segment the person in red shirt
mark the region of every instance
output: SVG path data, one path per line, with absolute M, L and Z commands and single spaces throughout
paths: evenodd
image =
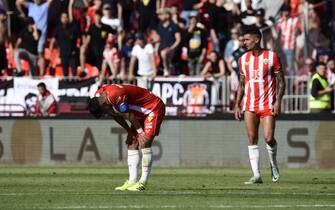
M 48 116 L 46 117 L 54 116 L 56 115 L 57 107 L 56 101 L 54 97 L 51 93 L 46 87 L 45 83 L 42 82 L 37 85 L 38 91 L 39 92 L 38 99 L 36 103 L 36 109 L 35 107 L 36 116 Z
M 244 116 L 249 144 L 248 148 L 251 167 L 254 175 L 244 184 L 249 184 L 262 183 L 259 167 L 258 131 L 260 123 L 263 127 L 263 133 L 271 165 L 272 182 L 277 182 L 279 179 L 279 172 L 276 159 L 277 149 L 277 143 L 274 137 L 275 125 L 275 117 L 279 115 L 281 102 L 285 89 L 285 82 L 280 60 L 276 52 L 268 50 L 262 49 L 260 45 L 262 36 L 260 31 L 256 28 L 251 28 L 244 32 L 244 45 L 249 51 L 242 55 L 239 60 L 240 78 L 237 96 L 237 101 L 235 107 L 235 119 L 241 120 L 242 105 L 243 106 Z M 279 88 L 276 87 L 278 82 Z M 243 96 L 245 101 L 242 102 Z
M 116 190 L 142 191 L 147 189 L 146 186 L 151 169 L 152 163 L 152 153 L 151 146 L 155 136 L 159 134 L 161 124 L 165 115 L 165 105 L 160 98 L 143 88 L 131 85 L 125 85 L 111 84 L 98 89 L 94 97 L 89 100 L 88 107 L 91 114 L 98 118 L 106 114 L 113 116 L 114 120 L 129 132 L 126 142 L 128 146 L 128 160 L 129 178 L 122 186 L 114 188 Z M 139 147 L 141 148 L 142 156 L 142 174 L 140 179 L 137 183 L 137 170 L 140 158 Z M 131 126 L 127 124 L 126 120 L 130 122 Z

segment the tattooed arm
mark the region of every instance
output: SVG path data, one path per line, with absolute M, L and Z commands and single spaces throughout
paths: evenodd
M 275 116 L 279 115 L 280 111 L 281 104 L 282 98 L 284 94 L 285 90 L 285 80 L 284 75 L 282 71 L 278 71 L 280 72 L 275 73 L 276 79 L 276 81 L 279 86 L 277 90 L 277 94 L 276 100 L 273 107 L 272 112 L 273 116 Z
M 235 119 L 237 120 L 241 120 L 241 104 L 244 94 L 244 80 L 245 76 L 241 74 L 240 76 L 238 89 L 237 92 L 237 98 L 235 106 Z

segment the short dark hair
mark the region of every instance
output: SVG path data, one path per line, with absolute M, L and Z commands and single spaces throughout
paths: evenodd
M 91 114 L 96 118 L 101 118 L 101 117 L 103 114 L 103 110 L 101 106 L 100 105 L 98 97 L 93 97 L 88 100 L 88 109 Z
M 261 40 L 262 38 L 262 34 L 260 30 L 256 27 L 246 27 L 244 30 L 243 35 L 249 34 L 257 37 Z
M 27 17 L 26 19 L 26 23 L 29 25 L 31 25 L 35 24 L 35 22 L 33 18 L 31 17 Z
M 100 10 L 96 10 L 95 15 L 97 15 L 101 17 L 103 16 L 102 11 Z
M 37 87 L 41 87 L 46 90 L 46 86 L 44 82 L 39 82 L 41 83 L 38 83 Z
M 316 65 L 316 67 L 321 66 L 327 67 L 326 63 L 322 62 L 318 62 Z

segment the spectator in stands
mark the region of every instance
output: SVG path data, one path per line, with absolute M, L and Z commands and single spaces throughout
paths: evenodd
M 219 53 L 215 51 L 213 51 L 209 53 L 208 60 L 203 69 L 201 73 L 201 76 L 206 77 L 212 77 L 216 79 L 218 79 L 224 76 L 226 71 L 225 66 L 224 60 L 220 57 Z
M 289 16 L 290 12 L 289 8 L 285 7 L 282 11 L 282 21 L 277 25 L 277 29 L 281 34 L 281 44 L 282 48 L 285 58 L 286 64 L 285 66 L 288 74 L 291 75 L 295 75 L 296 73 L 295 53 L 296 41 L 296 37 L 300 31 L 300 23 L 298 17 L 291 17 Z M 274 37 L 277 37 L 276 33 Z
M 183 31 L 185 29 L 185 25 L 186 21 L 182 18 L 180 16 L 178 8 L 176 5 L 172 5 L 172 7 L 170 7 L 171 18 L 172 22 L 176 24 L 177 26 L 178 24 L 179 29 Z
M 299 10 L 300 12 L 302 8 L 301 8 L 303 5 L 303 1 L 301 0 L 290 0 L 289 4 L 290 2 L 291 14 L 289 15 L 293 16 L 297 16 L 299 12 Z
M 197 10 L 204 6 L 204 4 L 208 1 L 206 0 L 184 0 L 183 3 L 182 9 L 181 16 L 186 22 L 186 26 L 190 25 L 189 24 L 189 17 L 192 16 L 198 15 L 198 11 Z
M 70 18 L 79 23 L 81 32 L 84 32 L 86 27 L 86 10 L 89 6 L 89 0 L 69 0 L 69 8 L 68 10 Z
M 27 60 L 29 63 L 30 73 L 32 77 L 37 76 L 36 68 L 36 64 L 38 56 L 38 45 L 40 34 L 41 32 L 38 30 L 33 18 L 29 16 L 26 20 L 27 27 L 22 31 L 15 45 L 15 47 L 14 58 L 17 70 L 18 75 L 22 75 L 21 61 L 19 60 L 22 59 Z
M 102 4 L 102 0 L 94 0 L 93 3 L 93 5 L 89 7 L 87 11 L 88 25 L 89 27 L 92 23 L 93 25 L 95 20 L 94 18 L 95 12 L 99 10 L 101 10 Z
M 73 23 L 69 18 L 68 14 L 64 12 L 61 15 L 60 20 L 60 24 L 58 25 L 50 42 L 49 51 L 51 57 L 54 46 L 54 43 L 57 42 L 58 46 L 60 59 L 62 64 L 63 74 L 65 77 L 69 77 L 69 66 L 71 67 L 72 77 L 77 77 L 77 68 L 79 64 L 79 49 L 77 45 L 77 41 L 80 37 L 80 32 L 77 24 Z
M 234 5 L 233 7 L 233 11 L 232 11 L 233 13 L 238 15 L 242 12 L 246 11 L 248 6 L 246 6 L 250 3 L 245 0 L 233 0 Z M 262 5 L 262 0 L 251 0 L 251 5 L 252 9 L 256 10 L 260 8 Z
M 262 7 L 261 9 L 258 9 L 255 14 L 256 18 L 256 22 L 253 26 L 258 28 L 262 33 L 262 40 L 261 47 L 268 49 L 273 49 L 274 46 L 273 41 L 272 30 L 270 26 L 265 22 L 265 11 Z
M 5 43 L 7 39 L 7 22 L 6 13 L 4 10 L 0 9 L 0 77 L 4 72 L 6 68 L 7 70 L 7 63 L 6 52 Z
M 334 86 L 335 84 L 335 60 L 333 59 L 329 59 L 327 63 L 327 78 L 330 86 Z
M 112 18 L 117 19 L 123 20 L 122 19 L 122 7 L 121 2 L 126 0 L 103 0 L 103 5 L 108 4 L 109 4 L 111 8 L 110 9 L 112 14 Z
M 120 53 L 121 53 L 121 74 L 121 79 L 124 81 L 128 80 L 127 79 L 127 73 L 128 71 L 131 58 L 131 54 L 134 44 L 135 39 L 133 35 L 133 34 L 128 33 L 125 37 L 125 44 L 123 45 Z
M 316 68 L 316 72 L 313 76 L 311 80 L 309 102 L 309 106 L 312 113 L 330 112 L 331 110 L 331 94 L 334 90 L 334 86 L 330 87 L 326 76 L 327 71 L 326 64 L 324 63 L 319 63 Z
M 252 6 L 252 0 L 243 0 L 245 1 L 246 9 L 245 11 L 241 12 L 239 17 L 241 24 L 245 27 L 250 26 L 256 23 L 256 11 Z
M 35 111 L 36 111 L 36 116 L 40 116 L 51 117 L 56 115 L 57 107 L 56 101 L 54 97 L 50 91 L 48 90 L 47 89 L 45 83 L 42 82 L 37 85 L 38 91 L 39 93 Z
M 203 62 L 204 62 L 207 50 L 207 34 L 202 24 L 198 22 L 197 18 L 196 14 L 189 16 L 190 20 L 190 22 L 189 26 L 185 35 L 185 45 L 187 49 L 188 55 L 188 62 L 189 74 L 194 76 L 195 75 L 200 75 L 200 74 L 202 67 Z
M 301 67 L 297 73 L 298 78 L 299 76 L 303 76 L 307 78 L 307 77 L 312 76 L 315 72 L 315 64 L 313 59 L 309 57 L 305 60 L 305 64 L 302 68 Z
M 101 80 L 102 79 L 106 76 L 105 75 L 106 72 L 108 66 L 109 68 L 111 73 L 111 77 L 110 78 L 115 81 L 116 80 L 119 73 L 120 61 L 120 54 L 116 41 L 116 37 L 110 34 L 109 33 L 109 37 L 107 39 L 107 43 L 103 52 L 103 60 L 102 67 L 100 75 Z
M 211 101 L 214 109 L 219 103 L 219 94 L 220 96 L 219 89 L 220 88 L 219 79 L 222 78 L 225 74 L 226 70 L 225 68 L 225 64 L 223 59 L 218 52 L 214 51 L 212 51 L 208 56 L 208 60 L 203 69 L 201 73 L 201 76 L 205 78 L 214 78 L 212 89 L 212 99 Z
M 239 69 L 238 62 L 239 64 L 239 59 L 246 51 L 246 49 L 244 47 L 244 39 L 243 35 L 239 34 L 238 37 L 238 49 L 235 50 L 230 57 L 229 57 L 225 60 L 227 64 L 227 67 L 230 72 L 234 71 L 239 74 Z
M 132 25 L 134 21 L 132 20 L 134 11 L 135 11 L 134 6 L 135 2 L 132 0 L 120 0 L 118 1 L 120 5 L 120 6 L 117 12 L 122 14 L 119 14 L 121 18 L 123 25 L 123 27 L 125 31 L 129 31 L 131 30 L 133 25 Z
M 228 34 L 231 27 L 230 25 L 232 17 L 224 7 L 224 0 L 217 0 L 215 4 L 211 4 L 208 10 L 209 18 L 209 25 L 210 35 L 213 47 L 216 52 L 220 52 L 221 53 L 224 51 L 226 43 L 228 39 Z
M 177 0 L 161 0 L 161 4 L 160 8 L 172 8 L 170 7 L 176 6 L 178 9 L 178 11 L 181 11 L 183 6 L 183 1 Z
M 117 32 L 110 27 L 101 23 L 101 20 L 102 14 L 100 11 L 96 11 L 95 14 L 95 24 L 91 25 L 87 34 L 83 40 L 83 44 L 80 49 L 80 61 L 81 69 L 84 71 L 78 76 L 86 76 L 87 70 L 86 68 L 85 70 L 85 65 L 86 61 L 101 70 L 103 57 L 103 53 L 108 35 L 110 34 L 115 35 L 116 33 Z M 85 58 L 88 57 L 88 59 Z
M 308 80 L 315 72 L 314 65 L 314 60 L 311 58 L 307 58 L 305 61 L 304 66 L 298 70 L 297 74 L 295 78 L 295 93 L 298 94 L 306 94 L 306 90 L 308 86 Z
M 158 0 L 138 0 L 137 3 L 137 9 L 139 13 L 139 28 L 140 32 L 145 33 L 148 28 L 155 29 L 157 24 L 157 19 L 156 12 L 160 7 L 160 1 Z
M 102 6 L 102 14 L 101 23 L 102 23 L 109 26 L 114 30 L 118 32 L 121 32 L 123 30 L 122 25 L 121 19 L 120 19 L 116 17 L 112 13 L 112 8 L 109 3 L 108 5 L 107 3 Z
M 23 6 L 27 8 L 28 10 L 28 16 L 33 18 L 37 26 L 37 28 L 41 33 L 39 38 L 38 47 L 39 62 L 38 63 L 40 77 L 44 74 L 45 65 L 44 56 L 44 45 L 46 41 L 47 35 L 47 29 L 48 11 L 50 3 L 54 0 L 49 0 L 45 1 L 41 0 L 34 0 L 34 2 L 28 2 L 25 0 L 17 0 L 16 3 L 17 8 L 21 15 L 21 16 L 25 17 L 26 16 L 23 9 Z
M 176 51 L 180 44 L 181 40 L 181 34 L 180 34 L 178 26 L 171 21 L 170 16 L 170 15 L 167 9 L 163 8 L 158 11 L 160 22 L 160 23 L 157 28 L 157 32 L 159 36 L 159 45 L 158 50 L 160 55 L 162 59 L 163 65 L 164 76 L 166 76 L 170 75 L 174 67 L 172 63 L 172 59 L 174 56 L 175 51 Z
M 227 64 L 232 57 L 233 53 L 233 52 L 237 50 L 239 47 L 239 34 L 238 29 L 239 28 L 235 27 L 231 29 L 230 37 L 232 38 L 227 42 L 227 43 L 226 47 L 224 51 L 224 59 Z
M 119 47 L 123 46 L 122 45 L 123 33 L 122 20 L 117 17 L 114 17 L 116 16 L 112 14 L 112 10 L 113 12 L 111 5 L 107 3 L 106 2 L 103 6 L 103 16 L 101 19 L 102 24 L 104 24 L 110 26 L 115 32 L 116 30 L 118 35 L 117 38 Z
M 330 53 L 331 54 L 330 52 L 324 49 L 320 48 L 321 49 L 317 49 L 316 52 L 316 61 L 318 62 L 327 63 L 330 57 L 331 57 Z
M 335 86 L 335 61 L 334 59 L 330 59 L 329 61 L 328 59 L 327 66 L 327 77 L 329 85 L 334 88 Z M 335 103 L 334 96 L 335 98 L 335 93 L 334 90 L 331 94 L 331 110 L 334 111 L 335 109 Z
M 135 78 L 136 73 L 134 72 L 135 68 L 135 63 L 137 59 L 138 63 L 138 67 L 137 74 L 138 75 L 140 76 L 140 80 L 138 80 L 138 85 L 143 87 L 147 87 L 145 83 L 149 79 L 153 79 L 157 76 L 157 71 L 155 63 L 154 48 L 151 43 L 147 43 L 146 38 L 143 34 L 137 34 L 136 37 L 136 41 L 135 45 L 132 50 L 131 55 L 131 59 L 129 67 L 129 80 L 134 80 Z

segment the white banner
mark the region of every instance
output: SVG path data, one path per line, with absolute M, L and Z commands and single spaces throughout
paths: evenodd
M 26 107 L 26 98 L 29 94 L 33 94 L 38 95 L 38 91 L 37 86 L 39 83 L 43 82 L 45 83 L 48 90 L 55 96 L 56 100 L 58 100 L 57 95 L 58 89 L 59 79 L 57 78 L 44 79 L 36 80 L 29 78 L 14 78 L 14 99 L 13 103 L 18 104 L 19 104 Z

